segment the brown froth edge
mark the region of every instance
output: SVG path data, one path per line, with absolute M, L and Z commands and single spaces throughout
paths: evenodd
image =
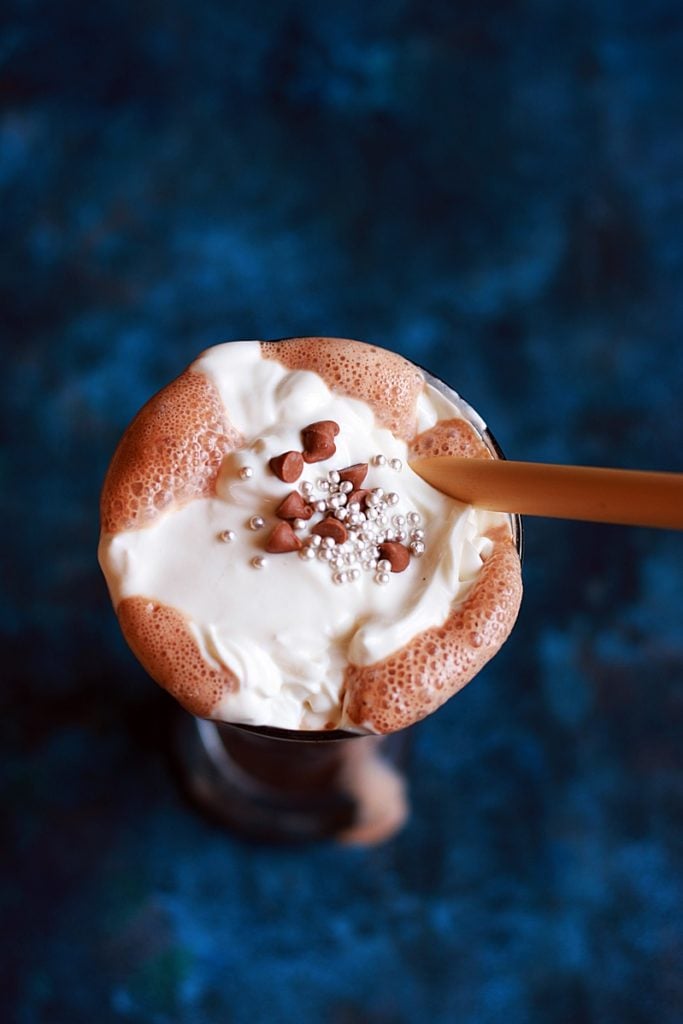
M 345 713 L 353 724 L 380 733 L 389 733 L 408 726 L 430 714 L 471 680 L 499 649 L 511 631 L 519 609 L 522 590 L 518 555 L 505 528 L 501 527 L 491 536 L 494 546 L 466 600 L 453 610 L 442 625 L 422 632 L 396 654 L 380 662 L 364 667 L 349 665 L 344 676 Z
M 144 597 L 137 596 L 123 599 L 116 609 L 121 628 L 128 645 L 147 672 L 189 712 L 200 717 L 210 717 L 211 713 L 224 694 L 235 690 L 238 684 L 234 675 L 227 670 L 221 671 L 214 669 L 206 662 L 183 615 L 176 609 Z
M 380 733 L 389 733 L 408 726 L 432 713 L 471 680 L 498 651 L 510 633 L 518 614 L 522 593 L 520 560 L 508 527 L 500 526 L 488 533 L 494 547 L 464 601 L 454 606 L 444 623 L 420 633 L 398 652 L 380 662 L 367 666 L 349 665 L 344 675 L 343 696 L 345 714 L 353 724 Z M 440 422 L 414 439 L 410 449 L 414 456 L 447 455 L 480 458 L 494 457 L 472 426 L 464 420 L 454 419 Z
M 243 443 L 240 434 L 229 422 L 219 395 L 212 382 L 202 373 L 187 369 L 146 403 L 128 427 L 116 450 L 104 481 L 100 505 L 102 531 L 112 533 L 148 526 L 163 511 L 184 505 L 195 498 L 212 496 L 223 456 Z
M 304 337 L 272 341 L 261 342 L 261 352 L 264 358 L 276 360 L 290 370 L 307 370 L 317 373 L 332 391 L 365 401 L 372 409 L 379 423 L 407 442 L 415 434 L 417 401 L 424 384 L 424 378 L 419 369 L 397 354 L 375 346 L 348 339 L 313 337 Z

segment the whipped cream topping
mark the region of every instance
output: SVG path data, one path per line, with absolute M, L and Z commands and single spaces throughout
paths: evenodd
M 232 342 L 207 350 L 191 367 L 207 375 L 217 388 L 233 426 L 247 439 L 246 446 L 223 459 L 214 497 L 198 499 L 180 509 L 164 513 L 152 526 L 102 537 L 99 555 L 114 603 L 138 594 L 174 607 L 184 614 L 203 655 L 213 668 L 227 667 L 240 682 L 237 691 L 224 697 L 212 714 L 218 720 L 291 729 L 348 728 L 341 716 L 340 691 L 347 663 L 368 666 L 398 651 L 417 634 L 446 620 L 453 604 L 464 598 L 492 546 L 484 533 L 507 520 L 507 516 L 477 510 L 450 499 L 425 483 L 409 468 L 407 444 L 378 425 L 371 409 L 364 402 L 331 392 L 320 376 L 308 371 L 289 371 L 276 361 L 261 358 L 259 342 Z M 388 585 L 379 587 L 371 573 L 363 572 L 357 581 L 335 586 L 327 562 L 301 560 L 296 553 L 265 554 L 265 543 L 281 500 L 306 479 L 315 485 L 329 470 L 370 461 L 365 487 L 378 487 L 401 495 L 391 514 L 421 514 L 427 550 L 401 573 L 392 573 Z M 269 459 L 288 450 L 301 450 L 301 428 L 323 418 L 339 423 L 335 456 L 324 462 L 308 465 L 296 484 L 283 483 L 269 468 Z M 428 382 L 418 402 L 418 431 L 423 431 L 439 420 L 470 412 L 455 395 L 452 402 Z M 264 517 L 266 528 L 254 531 L 248 524 L 253 515 Z M 234 531 L 235 540 L 224 544 L 217 538 L 225 531 Z M 265 556 L 265 566 L 258 570 L 251 562 L 255 556 Z M 386 466 L 371 464 L 375 453 L 386 456 Z M 390 467 L 391 459 L 401 459 L 401 472 Z M 253 471 L 248 479 L 239 473 L 247 467 Z

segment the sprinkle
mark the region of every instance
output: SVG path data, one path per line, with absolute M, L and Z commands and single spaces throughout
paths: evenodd
M 263 569 L 267 564 L 267 559 L 263 556 L 255 556 L 251 561 L 251 565 L 257 569 Z
M 319 548 L 322 544 L 322 538 L 318 535 L 311 535 L 309 539 L 310 545 L 314 548 Z
M 398 504 L 400 500 L 399 495 L 395 492 L 390 492 L 387 496 L 387 501 L 389 505 L 394 506 Z
M 389 583 L 390 577 L 388 572 L 378 571 L 374 578 L 376 583 L 380 585 L 385 585 Z
M 247 480 L 253 478 L 253 469 L 249 466 L 243 466 L 239 471 L 239 475 L 242 480 Z
M 389 465 L 394 471 L 399 472 L 402 470 L 403 466 L 401 459 L 397 458 L 391 458 Z
M 403 515 L 397 514 L 392 517 L 392 521 L 394 525 L 398 528 L 405 526 L 406 520 Z
M 315 549 L 310 546 L 305 546 L 300 549 L 299 553 L 299 557 L 303 560 L 311 560 L 315 558 Z
M 225 543 L 229 543 L 235 540 L 236 536 L 235 532 L 231 530 L 227 529 L 222 531 L 218 535 L 218 539 Z
M 407 521 L 413 526 L 419 526 L 421 522 L 421 518 L 420 514 L 414 511 L 410 511 L 407 516 Z
M 372 461 L 375 466 L 385 466 L 387 461 L 385 456 L 382 454 L 378 454 L 373 457 Z
M 380 559 L 377 564 L 377 568 L 379 572 L 389 572 L 391 569 L 391 562 L 387 559 Z
M 349 494 L 353 492 L 354 488 L 353 483 L 349 480 L 345 481 L 342 481 L 339 486 L 339 491 L 344 494 Z
M 335 545 L 335 540 L 330 536 L 326 536 L 322 538 L 322 544 L 324 548 L 328 549 L 332 549 Z
M 413 541 L 410 545 L 410 550 L 412 554 L 416 557 L 420 557 L 424 554 L 425 550 L 425 546 L 423 542 L 419 541 Z
M 328 471 L 328 479 L 331 484 L 339 484 L 341 479 L 339 472 L 335 470 Z
M 313 506 L 316 512 L 325 512 L 327 509 L 327 502 L 321 499 L 313 503 Z
M 412 530 L 410 536 L 411 536 L 411 540 L 416 541 L 423 541 L 425 535 L 422 529 L 417 528 Z
M 250 518 L 249 523 L 249 528 L 254 531 L 261 530 L 265 526 L 265 522 L 262 516 L 255 515 Z
M 371 493 L 378 499 L 381 501 L 384 497 L 384 491 L 381 487 L 373 488 Z
M 316 482 L 317 490 L 324 492 L 328 492 L 330 489 L 330 484 L 328 479 L 319 478 Z

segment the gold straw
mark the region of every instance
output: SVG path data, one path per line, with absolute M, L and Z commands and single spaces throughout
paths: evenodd
M 480 508 L 511 513 L 683 530 L 683 474 L 518 462 L 500 459 L 475 459 L 446 456 L 438 456 L 411 460 L 411 468 L 431 485 L 454 498 Z

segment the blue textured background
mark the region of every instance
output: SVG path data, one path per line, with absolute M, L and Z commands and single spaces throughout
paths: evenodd
M 368 852 L 323 845 L 296 851 L 243 846 L 186 809 L 169 779 L 163 740 L 164 695 L 149 683 L 121 641 L 95 562 L 98 487 L 117 438 L 139 405 L 207 345 L 221 340 L 314 333 L 360 337 L 398 350 L 447 379 L 479 408 L 511 457 L 682 470 L 683 294 L 683 18 L 679 2 L 378 2 L 354 5 L 105 0 L 97 4 L 8 0 L 0 27 L 0 175 L 3 444 L 1 457 L 3 686 L 0 720 L 5 824 L 0 882 L 2 1004 L 17 1024 L 329 1022 L 333 1024 L 477 1024 L 678 1023 L 683 1017 L 683 643 L 681 625 L 683 540 L 673 533 L 527 520 L 526 597 L 518 627 L 505 649 L 472 686 L 415 731 L 411 824 L 393 843 Z

